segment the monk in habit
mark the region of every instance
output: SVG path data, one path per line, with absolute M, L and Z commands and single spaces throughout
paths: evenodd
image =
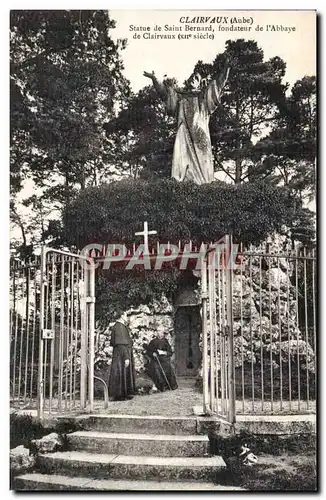
M 147 347 L 146 352 L 150 360 L 147 369 L 148 375 L 153 381 L 158 390 L 162 392 L 166 390 L 174 390 L 178 387 L 175 375 L 171 363 L 172 349 L 163 332 L 158 332 L 156 337 L 152 340 Z
M 113 346 L 113 354 L 109 382 L 109 392 L 110 398 L 116 401 L 120 401 L 128 399 L 132 399 L 135 393 L 135 374 L 133 356 L 133 343 L 130 336 L 128 325 L 127 315 L 124 313 L 120 319 L 115 324 L 112 329 L 111 340 L 110 344 Z
M 222 93 L 228 78 L 230 64 L 227 58 L 225 64 L 219 74 L 208 83 L 199 74 L 195 74 L 189 81 L 192 90 L 179 90 L 169 83 L 159 81 L 154 73 L 144 72 L 144 76 L 151 79 L 154 87 L 166 105 L 166 110 L 169 115 L 175 117 L 178 126 L 174 145 L 172 165 L 172 177 L 181 182 L 190 180 L 199 185 L 212 182 L 214 178 L 213 156 L 209 128 L 210 117 L 217 107 L 220 101 Z

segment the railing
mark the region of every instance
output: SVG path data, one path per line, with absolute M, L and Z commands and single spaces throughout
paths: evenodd
M 94 349 L 95 293 L 94 269 L 85 270 L 80 264 L 81 257 L 77 254 L 51 249 L 43 247 L 41 256 L 26 264 L 14 261 L 11 263 L 10 310 L 11 367 L 10 371 L 11 404 L 17 407 L 37 407 L 40 418 L 44 412 L 51 413 L 55 412 L 64 413 L 88 408 L 92 412 L 94 397 Z
M 274 253 L 261 248 L 244 249 L 240 246 L 235 253 L 229 236 L 223 245 L 210 249 L 203 264 L 202 278 L 203 359 L 204 410 L 206 414 L 216 414 L 233 422 L 236 414 L 271 414 L 315 412 L 316 404 L 317 369 L 316 322 L 316 259 L 314 250 L 305 248 Z M 230 258 L 232 253 L 237 255 L 238 259 Z
M 38 353 L 39 345 L 39 319 L 40 297 L 40 258 L 34 258 L 24 262 L 12 260 L 10 267 L 11 275 L 10 284 L 10 394 L 12 403 L 17 405 L 24 406 L 32 403 L 37 394 Z
M 241 264 L 234 270 L 233 309 L 233 325 L 237 413 L 286 413 L 315 412 L 317 378 L 316 313 L 316 259 L 314 250 L 305 248 L 278 253 L 268 252 L 258 249 L 251 248 L 245 251 L 239 250 L 243 257 Z

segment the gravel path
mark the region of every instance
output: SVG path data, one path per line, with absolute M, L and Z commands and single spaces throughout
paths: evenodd
M 118 402 L 110 401 L 109 407 L 104 413 L 113 414 L 153 415 L 176 416 L 188 416 L 193 415 L 192 407 L 202 405 L 202 395 L 190 388 L 179 388 L 174 391 L 167 391 L 163 393 L 158 393 L 147 395 L 136 396 L 131 400 Z M 95 404 L 95 410 L 103 410 L 103 403 L 98 401 Z
M 184 416 L 184 417 L 193 415 L 193 407 L 202 407 L 202 394 L 191 387 L 181 387 L 173 391 L 167 391 L 163 393 L 156 393 L 148 395 L 137 395 L 131 400 L 118 402 L 110 401 L 108 409 L 104 410 L 104 401 L 97 399 L 94 403 L 94 408 L 96 412 L 112 414 L 139 415 Z M 289 401 L 282 401 L 282 407 L 280 401 L 273 401 L 273 409 L 270 401 L 264 401 L 263 408 L 260 400 L 250 401 L 252 400 L 238 401 L 236 403 L 236 411 L 239 415 L 244 414 L 265 415 L 300 414 L 315 413 L 316 409 L 316 401 L 310 401 L 308 410 L 306 402 L 301 401 L 300 410 L 297 401 L 292 401 L 290 406 Z M 79 402 L 76 398 L 75 404 L 68 401 L 66 413 L 78 413 Z M 31 404 L 21 404 L 21 408 L 27 411 L 30 409 L 36 410 L 36 400 Z M 53 398 L 52 403 L 52 410 L 55 415 L 58 403 L 57 399 Z M 45 411 L 47 411 L 49 402 L 45 399 Z M 63 401 L 63 410 L 65 405 L 65 401 Z
M 189 416 L 193 415 L 193 406 L 203 406 L 202 394 L 189 387 L 182 387 L 173 391 L 169 391 L 147 395 L 135 396 L 132 400 L 117 402 L 110 401 L 108 409 L 103 411 L 103 402 L 95 401 L 95 410 L 111 414 L 155 415 L 172 416 Z M 273 412 L 270 401 L 265 401 L 263 411 L 261 400 L 253 401 L 245 400 L 244 402 L 240 401 L 236 401 L 236 408 L 238 414 L 282 414 L 312 413 L 316 408 L 315 402 L 310 402 L 310 411 L 307 411 L 307 407 L 305 403 L 301 401 L 300 411 L 298 411 L 298 401 L 291 401 L 291 407 L 289 401 L 283 401 L 281 406 L 280 401 L 273 401 Z

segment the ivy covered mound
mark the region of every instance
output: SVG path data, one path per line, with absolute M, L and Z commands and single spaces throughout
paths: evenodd
M 56 237 L 61 243 L 81 249 L 87 244 L 96 242 L 103 243 L 124 243 L 132 245 L 135 241 L 135 232 L 140 231 L 145 220 L 148 222 L 149 228 L 158 231 L 154 241 L 177 243 L 191 240 L 196 243 L 215 241 L 227 234 L 232 233 L 235 241 L 250 243 L 262 241 L 271 233 L 279 232 L 283 225 L 291 229 L 302 216 L 302 212 L 294 202 L 288 190 L 262 182 L 233 185 L 217 181 L 199 186 L 190 182 L 179 183 L 173 179 L 159 179 L 151 181 L 128 179 L 97 187 L 88 188 L 82 191 L 67 206 L 63 215 L 63 224 L 61 228 L 56 228 Z

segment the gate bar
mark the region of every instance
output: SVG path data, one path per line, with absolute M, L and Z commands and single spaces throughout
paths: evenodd
M 40 288 L 40 314 L 39 337 L 39 358 L 38 381 L 38 404 L 37 415 L 39 419 L 43 419 L 43 408 L 44 404 L 43 397 L 43 383 L 44 385 L 43 376 L 43 344 L 42 335 L 44 324 L 44 285 L 46 266 L 46 260 L 47 248 L 44 246 L 42 246 L 41 253 L 41 265 Z
M 60 411 L 62 407 L 63 380 L 63 373 L 64 373 L 63 369 L 64 347 L 64 298 L 65 276 L 65 259 L 63 258 L 61 262 L 60 292 L 60 323 L 59 346 L 59 350 L 58 369 L 59 373 L 58 396 L 58 407 Z
M 30 287 L 31 275 L 30 270 L 31 258 L 28 261 L 28 267 L 26 270 L 26 308 L 25 312 L 26 322 L 26 341 L 25 364 L 25 373 L 24 378 L 25 376 L 24 387 L 24 404 L 26 403 L 27 393 L 28 366 L 29 343 L 29 335 L 30 313 Z
M 33 312 L 32 333 L 32 347 L 31 364 L 31 368 L 30 389 L 30 403 L 32 402 L 33 396 L 33 390 L 34 368 L 34 357 L 35 343 L 36 321 L 37 298 L 37 284 L 36 273 L 36 269 L 35 267 L 34 276 L 34 308 Z
M 226 267 L 226 301 L 228 334 L 228 370 L 229 388 L 228 392 L 229 400 L 229 423 L 235 423 L 235 383 L 234 360 L 234 350 L 233 327 L 233 309 L 232 305 L 233 297 L 233 276 L 232 261 L 233 263 L 232 254 L 232 236 L 228 235 L 226 237 L 227 252 Z
M 94 365 L 95 349 L 94 345 L 95 337 L 95 267 L 93 262 L 89 271 L 89 296 L 90 300 L 89 307 L 89 408 L 91 412 L 94 410 Z
M 208 381 L 208 362 L 207 355 L 208 357 L 207 348 L 207 254 L 202 259 L 202 270 L 201 274 L 202 282 L 201 284 L 202 288 L 202 321 L 203 343 L 203 410 L 204 414 L 209 414 L 209 404 Z
M 84 409 L 86 408 L 87 393 L 87 356 L 88 334 L 88 316 L 87 305 L 86 301 L 88 294 L 88 270 L 82 267 L 82 281 L 83 287 L 81 290 L 82 296 L 81 294 L 80 303 L 82 304 L 81 315 L 81 351 L 80 386 L 80 400 L 81 408 Z
M 209 371 L 210 375 L 209 379 L 210 383 L 210 409 L 213 413 L 215 409 L 215 341 L 214 316 L 215 313 L 214 308 L 213 298 L 215 291 L 213 288 L 214 283 L 213 282 L 214 269 L 215 251 L 211 257 L 211 261 L 208 267 L 208 276 L 209 280 L 208 284 L 209 302 L 209 311 L 210 333 L 210 369 Z
M 54 255 L 52 255 L 51 270 L 51 275 L 52 273 L 51 280 L 51 329 L 55 332 L 55 307 L 56 285 L 56 270 L 55 266 Z M 50 375 L 49 394 L 49 412 L 51 415 L 52 408 L 53 386 L 54 361 L 54 347 L 55 337 L 50 342 L 50 372 L 49 377 Z M 50 279 L 49 284 L 50 286 Z

